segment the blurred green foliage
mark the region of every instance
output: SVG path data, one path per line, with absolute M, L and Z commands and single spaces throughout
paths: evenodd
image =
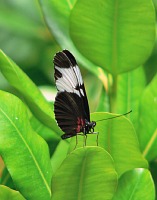
M 38 2 L 29 0 L 28 1 L 22 0 L 23 1 L 13 0 L 15 1 L 7 0 L 2 0 L 0 3 L 1 10 L 0 17 L 0 48 L 22 68 L 34 82 L 38 85 L 48 85 L 53 83 L 53 74 L 52 61 L 54 53 L 59 50 L 59 47 L 50 33 L 44 22 Z M 10 89 L 6 83 L 1 74 L 0 85 L 0 89 Z

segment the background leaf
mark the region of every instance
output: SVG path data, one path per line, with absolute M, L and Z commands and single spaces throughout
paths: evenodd
M 127 200 L 125 199 L 133 200 L 137 200 L 141 199 L 148 200 L 153 200 L 155 199 L 154 184 L 151 175 L 149 171 L 145 169 L 134 169 L 134 170 L 126 172 L 126 173 L 122 175 L 119 181 L 117 190 L 114 196 L 113 200 Z
M 15 189 L 15 186 L 11 177 L 6 167 L 4 167 L 2 173 L 1 177 L 1 181 L 0 184 L 4 185 L 12 189 Z
M 146 88 L 141 98 L 140 107 L 139 124 L 137 133 L 138 133 L 139 140 L 141 149 L 143 153 L 143 156 L 147 158 L 146 159 L 150 161 L 155 158 L 157 157 L 157 87 L 156 89 L 157 83 L 157 74 Z
M 157 161 L 156 160 L 149 163 L 151 164 L 149 165 L 151 174 L 154 181 L 155 187 L 155 191 L 156 195 L 155 195 L 157 199 L 157 175 L 156 171 L 157 167 Z
M 78 199 L 86 200 L 84 199 L 99 200 L 112 199 L 117 183 L 117 175 L 114 166 L 113 161 L 109 154 L 101 148 L 96 147 L 88 147 L 84 148 L 81 148 L 74 151 L 66 158 L 56 173 L 55 177 L 53 177 L 52 186 L 52 200 L 58 199 L 57 200 L 67 199 L 71 200 Z
M 8 93 L 0 91 L 0 124 L 2 125 L 0 128 L 0 153 L 8 170 L 11 175 L 16 187 L 23 195 L 27 199 L 31 200 L 38 199 L 38 200 L 42 199 L 49 200 L 51 193 L 50 187 L 51 179 L 51 166 L 50 162 L 48 149 L 47 145 L 43 139 L 37 134 L 33 131 L 29 123 L 28 118 L 28 113 L 26 108 L 22 102 L 16 97 Z
M 50 105 L 45 99 L 39 90 L 36 86 L 27 76 L 18 66 L 1 51 L 0 52 L 0 69 L 3 74 L 8 81 L 13 87 L 17 89 L 24 98 L 27 104 L 30 108 L 34 115 L 43 123 L 49 127 L 58 131 L 59 133 L 60 131 L 54 119 L 54 113 Z
M 151 0 L 132 0 L 124 1 L 126 0 L 116 1 L 118 0 L 110 1 L 99 0 L 95 5 L 95 0 L 78 0 L 75 5 L 71 12 L 70 21 L 70 33 L 74 43 L 81 53 L 91 61 L 95 64 L 102 67 L 113 75 L 123 72 L 129 71 L 139 66 L 145 62 L 152 50 L 154 44 L 155 36 L 155 15 L 153 6 Z
M 43 82 L 48 81 L 47 76 L 48 65 L 50 65 L 50 58 L 59 48 L 50 34 L 48 30 L 43 21 L 40 11 L 39 7 L 38 2 L 30 0 L 23 0 L 22 2 L 17 0 L 12 1 L 8 0 L 1 0 L 0 3 L 1 10 L 0 17 L 0 28 L 1 32 L 0 37 L 0 48 L 19 65 L 30 75 L 32 71 L 36 72 L 36 76 L 32 78 L 34 82 L 39 81 L 38 73 L 41 73 L 42 77 L 40 77 L 40 84 Z
M 116 105 L 116 112 L 120 114 L 123 113 L 125 113 L 131 110 L 134 111 L 129 115 L 126 116 L 132 121 L 132 122 L 135 128 L 137 128 L 139 121 L 138 122 L 139 116 L 139 108 L 140 98 L 145 88 L 146 83 L 144 70 L 143 67 L 140 67 L 130 72 L 125 73 L 118 75 L 117 82 L 117 98 L 115 103 Z M 138 85 L 137 83 L 138 81 Z
M 23 200 L 26 198 L 22 197 L 22 196 L 19 192 L 11 189 L 3 185 L 0 185 L 0 194 L 1 200 Z
M 34 131 L 40 135 L 47 143 L 49 147 L 50 154 L 51 156 L 54 152 L 61 138 L 59 137 L 61 136 L 56 135 L 56 133 L 51 129 L 44 125 L 38 120 L 33 116 L 31 116 L 30 121 L 32 127 Z

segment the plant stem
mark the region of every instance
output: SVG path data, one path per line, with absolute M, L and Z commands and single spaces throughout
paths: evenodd
M 110 108 L 110 112 L 115 113 L 117 109 L 117 100 L 116 102 L 117 98 L 117 77 L 118 77 L 117 75 L 113 75 L 109 74 L 108 80 L 109 84 L 108 82 L 109 88 L 109 96 Z

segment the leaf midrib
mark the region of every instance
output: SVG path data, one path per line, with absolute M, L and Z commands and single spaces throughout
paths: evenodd
M 133 197 L 137 189 L 140 182 L 140 178 L 138 178 L 137 182 L 135 184 L 131 193 L 130 192 L 130 196 L 128 200 L 134 199 L 133 198 Z
M 82 195 L 83 185 L 82 183 L 84 178 L 85 171 L 86 159 L 87 161 L 86 157 L 86 153 L 85 155 L 82 166 L 81 171 L 81 175 L 79 185 L 78 198 L 78 200 L 81 200 L 82 199 Z
M 113 28 L 113 40 L 112 53 L 113 57 L 112 55 L 112 65 L 111 68 L 112 66 L 112 71 L 115 75 L 116 74 L 117 60 L 117 24 L 118 8 L 118 0 L 116 0 L 115 3 L 114 9 Z

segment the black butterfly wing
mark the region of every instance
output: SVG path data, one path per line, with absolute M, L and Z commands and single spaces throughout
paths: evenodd
M 85 120 L 83 115 L 81 102 L 79 99 L 78 95 L 74 93 L 70 93 L 65 91 L 66 92 L 58 92 L 57 96 L 56 97 L 54 107 L 55 117 L 59 126 L 65 133 L 62 137 L 63 139 L 74 136 L 78 133 L 83 131 L 83 128 L 85 124 Z
M 81 73 L 74 57 L 69 51 L 65 50 L 64 51 L 57 53 L 54 58 L 55 74 L 55 78 L 56 86 L 58 90 L 58 93 L 55 100 L 54 109 L 56 119 L 60 127 L 65 133 L 67 137 L 71 137 L 77 133 L 82 131 L 80 126 L 84 126 L 85 120 L 90 121 L 90 117 L 88 101 L 87 98 L 84 85 L 82 78 Z

